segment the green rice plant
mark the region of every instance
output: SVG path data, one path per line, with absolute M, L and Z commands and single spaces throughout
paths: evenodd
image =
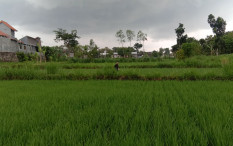
M 114 68 L 110 68 L 106 67 L 102 69 L 97 71 L 96 74 L 93 75 L 93 79 L 117 79 L 118 77 L 118 70 L 117 72 Z
M 124 80 L 126 79 L 129 80 L 140 80 L 142 77 L 140 75 L 133 71 L 125 71 L 120 74 L 121 77 L 119 78 Z
M 157 64 L 158 69 L 159 68 L 170 68 L 174 67 L 173 64 L 169 63 L 161 63 L 163 62 Z
M 224 65 L 223 66 L 223 72 L 226 77 L 230 79 L 233 79 L 233 63 L 229 63 Z
M 183 79 L 190 80 L 196 80 L 200 77 L 199 76 L 196 72 L 191 71 L 187 71 L 189 72 L 184 73 L 183 77 L 185 78 Z
M 2 72 L 1 75 L 1 79 L 6 80 L 25 80 L 40 79 L 41 76 L 34 70 L 28 69 L 5 69 L 0 72 Z
M 51 63 L 50 63 L 46 65 L 47 74 L 57 74 L 59 72 L 59 68 L 57 64 Z
M 211 72 L 207 72 L 209 73 L 204 73 L 206 74 L 201 75 L 201 79 L 204 80 L 212 80 L 221 79 L 222 77 L 215 74 L 217 73 Z
M 35 80 L 31 81 L 0 81 L 0 126 L 0 141 L 1 145 L 198 145 L 202 146 L 211 145 L 233 145 L 232 132 L 233 122 L 232 115 L 233 93 L 233 82 L 229 81 L 158 81 L 114 81 L 110 80 L 106 81 L 60 81 L 56 80 L 50 81 L 42 81 Z

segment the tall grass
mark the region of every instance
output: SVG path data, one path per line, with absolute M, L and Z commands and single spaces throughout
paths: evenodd
M 3 145 L 204 145 L 233 145 L 232 133 L 233 121 L 232 117 L 233 91 L 233 82 L 224 81 L 199 81 L 193 82 L 189 81 L 179 82 L 175 81 L 157 82 L 131 81 L 31 81 L 0 81 L 0 144 Z
M 231 74 L 232 66 L 229 67 L 227 66 L 223 68 L 211 68 L 207 69 L 199 68 L 173 68 L 167 69 L 169 68 L 157 69 L 146 69 L 120 68 L 119 72 L 112 68 L 108 68 L 108 67 L 101 69 L 61 69 L 56 65 L 49 65 L 41 69 L 41 66 L 37 66 L 33 68 L 0 68 L 0 80 L 89 80 L 93 79 L 102 80 L 112 80 L 110 79 L 119 80 L 216 80 L 214 79 L 223 80 L 232 80 L 233 78 Z
M 46 65 L 47 74 L 57 74 L 59 70 L 59 69 L 58 65 L 53 63 L 50 63 Z
M 148 62 L 135 62 L 119 63 L 120 71 L 115 71 L 113 67 L 115 65 L 112 63 L 72 63 L 62 62 L 44 63 L 40 64 L 31 62 L 19 63 L 0 63 L 0 79 L 5 80 L 12 80 L 17 79 L 24 80 L 38 79 L 47 80 L 47 79 L 51 80 L 55 79 L 60 80 L 64 79 L 73 80 L 101 79 L 105 79 L 107 80 L 111 79 L 124 80 L 217 80 L 233 80 L 232 70 L 233 68 L 232 63 L 233 59 L 232 55 L 226 55 L 218 57 L 208 56 L 210 57 L 202 56 L 198 56 L 186 59 L 185 61 L 178 61 L 174 59 L 161 59 L 160 61 Z

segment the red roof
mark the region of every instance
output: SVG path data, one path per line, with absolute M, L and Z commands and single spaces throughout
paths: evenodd
M 2 20 L 1 19 L 0 24 L 3 23 L 4 24 L 9 28 L 14 31 L 18 31 L 16 29 L 6 22 Z
M 0 36 L 3 36 L 9 38 L 11 37 L 5 33 L 1 31 L 0 32 Z

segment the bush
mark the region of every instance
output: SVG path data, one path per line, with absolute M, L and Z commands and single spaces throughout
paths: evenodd
M 28 59 L 27 55 L 22 52 L 17 52 L 16 54 L 19 61 L 19 62 L 23 62 L 28 60 Z
M 190 57 L 195 55 L 199 55 L 201 52 L 201 47 L 199 43 L 193 42 L 191 43 L 186 43 L 182 44 L 181 48 L 184 50 L 184 56 L 186 57 Z
M 184 60 L 185 59 L 184 50 L 182 49 L 180 49 L 176 52 L 176 56 L 178 60 Z

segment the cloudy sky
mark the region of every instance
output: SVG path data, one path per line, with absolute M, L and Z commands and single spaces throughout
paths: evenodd
M 141 30 L 148 35 L 148 40 L 145 44 L 145 49 L 148 51 L 159 49 L 161 47 L 170 47 L 176 43 L 176 37 L 174 29 L 177 28 L 179 23 L 183 23 L 187 34 L 191 37 L 194 37 L 200 39 L 212 34 L 212 32 L 207 22 L 207 18 L 210 13 L 217 17 L 219 16 L 224 18 L 227 23 L 227 31 L 233 30 L 233 0 L 147 0 L 0 0 L 0 19 L 6 21 L 18 30 L 16 36 L 18 39 L 26 35 L 34 37 L 38 36 L 42 38 L 43 45 L 59 45 L 54 40 L 55 34 L 52 32 L 58 28 L 68 29 L 67 30 L 77 29 L 78 33 L 82 38 L 78 41 L 83 45 L 88 44 L 90 39 L 93 39 L 99 47 L 106 47 L 120 46 L 114 34 L 120 29 L 124 30 L 131 29 L 136 33 Z M 125 46 L 130 45 L 127 42 Z

